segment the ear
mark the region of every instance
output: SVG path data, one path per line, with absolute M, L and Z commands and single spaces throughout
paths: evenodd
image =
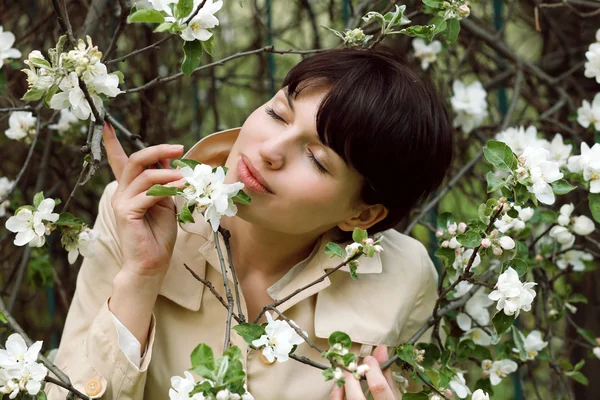
M 342 231 L 352 231 L 356 228 L 367 229 L 386 218 L 389 212 L 387 208 L 381 204 L 377 204 L 375 205 L 369 205 L 357 214 L 341 222 L 337 225 Z

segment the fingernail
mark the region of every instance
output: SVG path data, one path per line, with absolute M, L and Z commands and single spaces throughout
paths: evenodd
M 168 146 L 171 147 L 169 148 L 175 151 L 179 151 L 183 150 L 184 146 L 182 145 L 176 144 L 177 145 L 172 145 Z

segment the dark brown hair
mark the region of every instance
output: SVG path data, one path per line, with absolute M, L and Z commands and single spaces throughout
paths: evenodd
M 304 59 L 289 71 L 282 85 L 295 98 L 305 87 L 320 86 L 329 88 L 317 112 L 317 131 L 321 141 L 330 147 L 349 165 L 357 170 L 363 177 L 365 181 L 361 194 L 362 201 L 368 205 L 383 204 L 389 211 L 388 216 L 367 231 L 371 235 L 394 227 L 408 214 L 413 206 L 441 184 L 452 157 L 452 129 L 444 102 L 430 81 L 418 73 L 401 57 L 386 47 L 371 49 L 350 48 L 327 50 Z

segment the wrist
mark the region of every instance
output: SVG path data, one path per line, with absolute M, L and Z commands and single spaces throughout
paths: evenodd
M 123 291 L 134 294 L 152 296 L 157 297 L 165 277 L 165 274 L 149 275 L 140 275 L 124 267 L 115 277 L 113 280 L 113 296 L 116 291 L 121 292 Z

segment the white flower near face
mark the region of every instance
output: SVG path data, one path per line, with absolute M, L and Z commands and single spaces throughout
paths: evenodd
M 460 340 L 471 339 L 475 344 L 483 346 L 489 346 L 491 343 L 491 336 L 482 329 L 480 328 L 474 328 L 464 333 Z
M 24 138 L 33 136 L 35 134 L 37 118 L 33 116 L 32 112 L 16 111 L 17 112 L 12 112 L 9 118 L 9 129 L 5 131 L 5 135 L 10 139 L 19 140 Z
M 584 181 L 590 181 L 590 193 L 600 193 L 600 144 L 596 143 L 590 148 L 585 142 L 581 142 L 581 154 L 577 156 L 571 156 L 568 161 L 567 166 L 569 171 L 578 173 L 583 172 Z
M 595 78 L 598 84 L 600 81 L 600 43 L 592 43 L 585 54 L 587 60 L 584 65 L 585 68 L 584 73 L 585 77 L 591 78 Z
M 496 308 L 503 311 L 508 316 L 514 315 L 518 316 L 520 310 L 529 311 L 531 308 L 531 304 L 536 294 L 532 287 L 536 285 L 535 281 L 523 284 L 519 279 L 517 272 L 510 266 L 506 271 L 499 276 L 497 284 L 495 286 L 496 289 L 489 294 L 489 299 L 497 302 Z
M 577 234 L 582 236 L 586 236 L 592 233 L 595 229 L 595 224 L 591 219 L 584 215 L 581 215 L 574 218 L 573 228 L 573 232 Z
M 441 52 L 442 48 L 441 41 L 435 40 L 428 44 L 421 38 L 415 38 L 412 42 L 415 57 L 421 60 L 421 67 L 423 70 L 427 70 L 429 66 L 437 60 L 437 55 Z
M 459 398 L 463 399 L 467 397 L 471 392 L 466 383 L 463 372 L 457 372 L 456 374 L 449 383 L 450 388 L 454 391 Z
M 534 126 L 530 126 L 525 129 L 523 125 L 518 127 L 510 127 L 503 131 L 502 131 L 495 135 L 495 140 L 502 142 L 509 146 L 513 152 L 518 156 L 522 155 L 522 154 L 527 147 L 531 147 L 538 148 L 536 147 L 546 148 L 550 146 L 550 144 L 547 140 L 538 138 L 537 135 L 537 128 Z
M 502 359 L 504 360 L 494 361 L 492 364 L 489 377 L 492 385 L 494 386 L 499 384 L 504 377 L 511 373 L 516 371 L 518 367 L 517 363 L 511 360 L 507 359 Z
M 565 270 L 569 265 L 573 265 L 573 271 L 578 271 L 576 272 L 584 271 L 586 267 L 584 261 L 593 261 L 593 255 L 579 250 L 569 250 L 557 256 L 556 264 L 560 270 Z
M 219 25 L 219 20 L 213 15 L 222 8 L 223 2 L 220 0 L 214 3 L 212 0 L 207 0 L 204 6 L 199 11 L 195 17 L 191 20 L 186 28 L 182 31 L 180 36 L 186 41 L 192 41 L 196 40 L 205 41 L 211 38 L 212 33 L 206 29 L 209 29 Z M 200 3 L 201 1 L 195 0 L 192 13 L 194 12 Z M 184 20 L 188 18 L 187 15 Z
M 69 264 L 73 264 L 77 259 L 80 253 L 84 257 L 94 257 L 95 254 L 94 243 L 99 237 L 99 232 L 92 229 L 87 228 L 83 231 L 78 234 L 77 242 L 73 246 L 69 248 L 65 248 L 68 252 L 68 258 Z
M 3 28 L 0 24 L 0 70 L 7 59 L 15 59 L 21 57 L 21 52 L 18 50 L 12 47 L 15 41 L 15 37 L 13 33 L 8 31 L 3 31 Z
M 484 290 L 480 289 L 466 302 L 464 309 L 465 312 L 458 313 L 456 318 L 458 326 L 464 331 L 469 331 L 472 327 L 473 318 L 478 325 L 485 326 L 490 323 L 490 317 L 488 307 L 494 303 L 490 300 Z
M 171 385 L 173 387 L 169 389 L 169 396 L 170 400 L 205 400 L 205 396 L 201 393 L 197 393 L 190 397 L 190 393 L 194 388 L 196 383 L 194 378 L 189 371 L 184 371 L 184 377 L 176 376 L 171 377 Z
M 41 383 L 47 374 L 46 367 L 36 362 L 43 343 L 38 341 L 28 348 L 22 336 L 17 333 L 12 333 L 7 340 L 5 348 L 0 350 L 0 368 L 6 369 L 4 386 L 0 388 L 0 392 L 5 393 L 11 393 L 10 398 L 15 398 L 20 390 L 32 395 L 36 395 L 41 388 Z
M 453 96 L 451 99 L 451 105 L 456 114 L 453 124 L 454 127 L 460 127 L 464 133 L 468 133 L 475 128 L 481 125 L 482 121 L 488 115 L 486 98 L 487 94 L 480 81 L 476 81 L 467 86 L 460 81 L 453 81 Z
M 557 242 L 561 244 L 563 249 L 570 248 L 573 244 L 575 240 L 575 236 L 570 232 L 568 228 L 561 226 L 553 226 L 549 233 L 550 237 L 555 239 Z
M 473 253 L 473 249 L 464 250 L 463 248 L 456 250 L 456 254 L 455 259 L 452 267 L 458 271 L 462 271 L 466 268 L 471 257 Z M 481 260 L 479 253 L 477 253 L 475 257 L 471 266 L 471 271 L 475 268 L 480 264 Z
M 471 400 L 490 400 L 489 394 L 481 389 L 478 389 L 474 392 L 473 392 Z
M 583 127 L 587 129 L 591 124 L 595 130 L 600 131 L 600 93 L 597 93 L 594 98 L 591 104 L 586 100 L 582 100 L 582 105 L 577 111 L 577 122 Z
M 75 72 L 71 72 L 68 76 L 64 77 L 59 86 L 62 92 L 55 94 L 50 101 L 50 108 L 57 110 L 61 110 L 69 107 L 74 115 L 81 120 L 85 120 L 91 117 L 94 122 L 95 118 L 91 111 L 91 108 L 83 92 L 79 86 L 79 78 Z M 102 108 L 102 100 L 96 94 L 90 93 L 96 107 L 97 108 Z
M 541 203 L 552 205 L 556 199 L 550 184 L 564 177 L 560 171 L 557 163 L 549 160 L 549 151 L 543 148 L 539 148 L 527 147 L 524 151 L 521 157 L 525 158 L 525 167 L 529 170 L 529 175 L 532 181 L 532 185 L 527 187 L 528 191 L 534 194 Z
M 113 74 L 108 74 L 106 66 L 102 63 L 98 62 L 84 72 L 82 78 L 91 92 L 99 94 L 104 94 L 109 97 L 115 97 L 122 92 L 119 88 L 119 79 L 117 75 Z
M 549 159 L 557 163 L 560 168 L 566 166 L 567 162 L 572 150 L 572 145 L 568 144 L 564 144 L 562 135 L 559 133 L 557 133 L 552 140 L 549 145 L 548 149 L 550 153 Z
M 42 346 L 42 341 L 36 341 L 30 348 L 26 345 L 25 341 L 21 335 L 17 333 L 13 333 L 7 338 L 5 349 L 0 349 L 0 367 L 7 369 L 20 368 L 27 363 L 32 363 L 36 362 Z
M 69 109 L 66 108 L 61 110 L 58 122 L 55 124 L 51 124 L 47 127 L 52 130 L 56 130 L 61 136 L 71 129 L 73 125 L 79 124 L 80 119 L 75 116 Z
M 533 360 L 538 354 L 538 352 L 545 348 L 548 344 L 548 342 L 543 341 L 541 336 L 541 332 L 537 330 L 532 330 L 524 340 L 524 348 L 527 354 L 527 360 Z M 518 353 L 520 351 L 516 348 L 513 348 L 513 351 Z
M 273 320 L 269 312 L 265 313 L 268 323 L 265 328 L 266 334 L 257 339 L 252 342 L 253 346 L 259 347 L 264 346 L 262 353 L 270 363 L 276 359 L 280 362 L 288 361 L 290 352 L 295 345 L 299 345 L 305 341 L 286 321 L 280 320 Z
M 362 246 L 360 243 L 354 242 L 345 247 L 346 257 L 345 259 L 346 261 L 353 257 L 362 250 Z

